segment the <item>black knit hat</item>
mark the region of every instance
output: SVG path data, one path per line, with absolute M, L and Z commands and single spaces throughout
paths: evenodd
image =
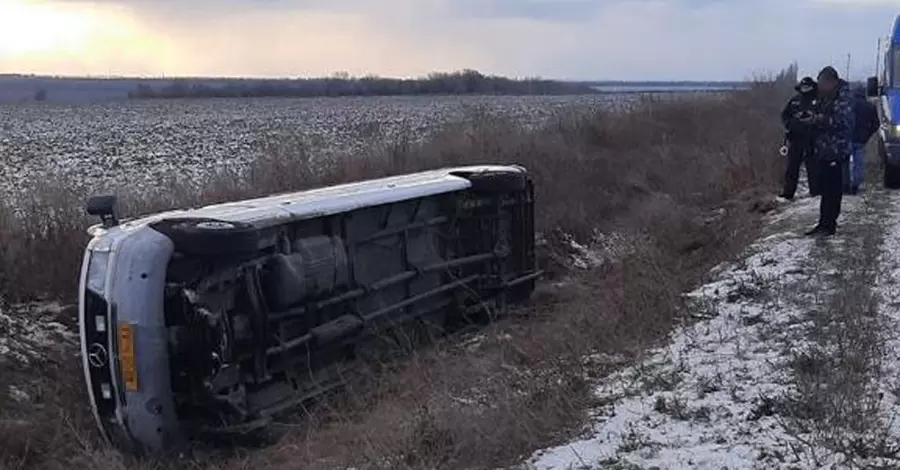
M 795 86 L 795 90 L 801 93 L 809 93 L 817 90 L 817 83 L 811 77 L 807 76 L 801 79 L 799 83 Z
M 827 78 L 834 80 L 838 80 L 840 78 L 838 73 L 836 69 L 831 66 L 826 66 L 820 71 L 818 75 L 818 79 Z

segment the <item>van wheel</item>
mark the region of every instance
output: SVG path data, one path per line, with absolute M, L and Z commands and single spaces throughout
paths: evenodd
M 472 183 L 472 190 L 477 192 L 500 193 L 511 193 L 524 191 L 527 187 L 527 177 L 524 173 L 504 172 L 479 172 L 462 175 Z
M 211 219 L 172 219 L 154 223 L 150 226 L 173 240 L 176 251 L 192 255 L 207 255 L 227 253 L 243 253 L 258 250 L 259 233 L 255 228 L 248 224 L 222 221 Z
M 900 166 L 887 164 L 884 167 L 884 184 L 885 188 L 890 189 L 900 189 Z

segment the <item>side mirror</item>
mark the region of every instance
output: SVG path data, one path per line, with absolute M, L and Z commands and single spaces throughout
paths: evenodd
M 117 199 L 115 195 L 97 195 L 89 198 L 86 205 L 86 210 L 89 215 L 100 217 L 104 227 L 109 228 L 118 225 L 118 218 L 116 214 Z
M 873 76 L 867 79 L 866 88 L 866 95 L 869 97 L 876 97 L 881 95 L 878 78 Z

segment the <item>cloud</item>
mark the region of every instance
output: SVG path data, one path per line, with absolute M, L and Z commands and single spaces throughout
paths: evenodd
M 448 8 L 459 18 L 511 19 L 527 19 L 551 22 L 557 21 L 570 22 L 580 22 L 589 21 L 602 7 L 602 2 L 595 0 L 455 0 L 448 3 Z
M 0 71 L 22 71 L 173 75 L 232 75 L 275 76 L 322 75 L 343 69 L 355 74 L 419 75 L 436 70 L 453 70 L 467 67 L 493 73 L 518 76 L 535 75 L 564 78 L 617 79 L 741 79 L 760 72 L 776 70 L 796 59 L 809 74 L 830 63 L 843 70 L 848 52 L 852 56 L 851 77 L 859 78 L 873 70 L 877 36 L 887 35 L 900 0 L 556 0 L 153 0 L 100 0 L 86 1 L 44 0 L 41 5 L 81 10 L 106 19 L 79 53 L 51 50 L 23 55 L 0 51 Z
M 839 6 L 854 9 L 877 7 L 900 7 L 900 0 L 812 0 L 812 3 L 821 5 L 832 6 Z

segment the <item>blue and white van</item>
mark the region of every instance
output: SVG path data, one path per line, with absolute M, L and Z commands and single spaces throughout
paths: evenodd
M 881 125 L 877 134 L 878 153 L 882 160 L 884 171 L 884 183 L 887 188 L 895 189 L 900 188 L 900 14 L 895 18 L 889 38 L 879 40 L 878 62 L 875 76 L 869 77 L 867 84 L 867 95 L 875 100 Z

